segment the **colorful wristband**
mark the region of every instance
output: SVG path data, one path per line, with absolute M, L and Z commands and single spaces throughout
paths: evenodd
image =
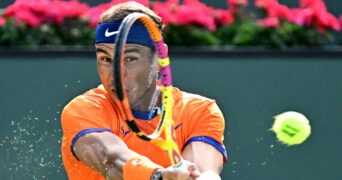
M 154 179 L 154 178 L 157 174 L 160 180 L 161 177 L 159 171 L 156 170 L 161 169 L 163 169 L 163 167 L 154 163 L 150 160 L 147 158 L 143 156 L 139 156 L 130 159 L 126 162 L 123 168 L 123 176 L 125 180 L 149 180 Z

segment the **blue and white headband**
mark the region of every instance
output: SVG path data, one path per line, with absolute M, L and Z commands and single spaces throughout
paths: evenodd
M 121 22 L 110 22 L 106 23 L 102 23 L 98 25 L 96 29 L 95 44 L 102 43 L 115 43 L 116 37 L 119 31 L 118 30 L 121 24 Z M 150 36 L 148 31 L 143 24 L 133 24 L 128 35 L 126 43 L 131 43 L 138 44 L 146 46 L 153 48 L 154 44 Z

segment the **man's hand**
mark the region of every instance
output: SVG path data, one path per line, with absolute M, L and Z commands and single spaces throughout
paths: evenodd
M 163 180 L 192 180 L 197 178 L 200 176 L 200 172 L 195 164 L 191 162 L 184 160 L 185 165 L 187 168 L 187 170 L 177 169 L 175 169 L 171 166 L 167 168 L 162 171 L 162 176 Z
M 221 177 L 216 173 L 212 171 L 205 171 L 207 172 L 202 172 L 200 176 L 201 177 L 199 177 L 195 180 L 221 180 Z

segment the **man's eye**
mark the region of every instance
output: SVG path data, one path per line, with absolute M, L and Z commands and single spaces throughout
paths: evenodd
M 111 58 L 106 57 L 102 57 L 101 60 L 101 61 L 106 62 L 111 62 L 112 61 Z
M 125 62 L 129 63 L 132 62 L 136 61 L 138 59 L 135 57 L 126 57 L 125 60 Z

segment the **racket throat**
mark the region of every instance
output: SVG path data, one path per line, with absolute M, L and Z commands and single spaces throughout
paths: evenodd
M 148 141 L 152 141 L 150 140 L 152 139 L 147 136 L 141 131 L 140 130 L 136 124 L 134 120 L 126 120 L 127 125 L 128 125 L 133 132 L 140 138 L 143 140 Z

